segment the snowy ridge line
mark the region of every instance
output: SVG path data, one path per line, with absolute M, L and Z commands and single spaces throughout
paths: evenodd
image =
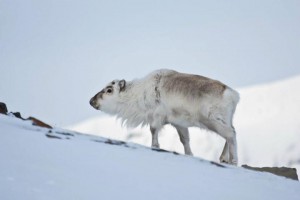
M 63 139 L 68 140 L 72 139 L 76 137 L 81 137 L 85 138 L 90 141 L 96 142 L 104 144 L 111 145 L 121 146 L 126 148 L 137 149 L 143 149 L 155 151 L 161 153 L 167 153 L 172 154 L 178 156 L 189 157 L 187 158 L 202 162 L 207 162 L 207 163 L 223 168 L 230 167 L 232 166 L 226 166 L 225 164 L 221 164 L 213 161 L 209 161 L 198 157 L 187 156 L 174 151 L 169 151 L 164 149 L 158 148 L 153 148 L 133 143 L 129 142 L 125 142 L 120 140 L 104 138 L 104 137 L 92 135 L 88 135 L 77 132 L 59 128 L 47 128 L 36 126 L 33 124 L 28 124 L 27 122 L 23 121 L 23 123 L 26 123 L 26 126 L 20 126 L 28 130 L 32 130 L 41 132 L 45 132 L 45 136 L 50 139 Z M 272 174 L 274 174 L 278 176 L 288 177 L 288 176 L 281 173 L 275 173 L 270 171 L 270 169 L 256 169 L 252 167 L 246 165 L 241 167 L 245 168 L 245 169 L 253 171 L 253 170 L 263 172 L 268 172 Z M 291 179 L 298 180 L 297 174 L 296 175 L 297 178 L 293 178 Z
M 135 149 L 140 148 L 154 151 L 162 153 L 167 153 L 179 156 L 189 157 L 195 160 L 202 162 L 206 162 L 221 168 L 231 167 L 230 165 L 228 166 L 225 164 L 221 164 L 214 161 L 210 161 L 197 157 L 189 156 L 182 154 L 179 153 L 175 151 L 171 151 L 159 148 L 153 148 L 138 144 L 129 142 L 125 142 L 121 140 L 104 138 L 104 137 L 93 135 L 89 135 L 81 133 L 76 131 L 72 131 L 55 127 L 53 128 L 46 128 L 38 126 L 37 126 L 33 123 L 28 123 L 28 121 L 21 121 L 23 122 L 25 126 L 20 126 L 25 129 L 30 130 L 39 131 L 41 132 L 46 131 L 45 135 L 47 138 L 54 139 L 65 139 L 69 140 L 76 136 L 78 136 L 86 138 L 91 141 L 105 144 L 112 145 L 122 146 L 128 148 Z M 294 174 L 292 179 L 290 173 L 289 175 L 282 173 L 282 171 L 291 170 L 293 170 L 287 168 L 278 173 L 278 169 L 274 170 L 276 168 L 270 168 L 268 169 L 251 167 L 246 165 L 242 165 L 241 167 L 248 170 L 262 172 L 266 172 L 270 173 L 274 175 L 281 176 L 295 180 L 298 180 L 297 173 L 295 172 L 296 176 L 295 177 Z
M 16 118 L 12 116 L 7 116 L 7 118 L 9 118 L 13 121 L 18 121 L 18 127 L 28 130 L 44 133 L 47 138 L 52 139 L 61 139 L 70 140 L 76 137 L 86 138 L 87 139 L 91 141 L 110 145 L 115 145 L 133 149 L 144 149 L 153 151 L 161 153 L 167 153 L 175 155 L 184 157 L 202 162 L 206 162 L 222 168 L 230 167 L 232 166 L 225 166 L 225 164 L 221 164 L 213 161 L 210 161 L 196 157 L 188 156 L 179 153 L 174 151 L 169 151 L 164 149 L 158 148 L 152 148 L 142 145 L 134 143 L 121 141 L 122 140 L 110 139 L 99 136 L 91 135 L 89 135 L 78 132 L 55 127 L 51 128 L 46 128 L 34 125 L 30 121 L 26 121 Z M 8 123 L 12 124 L 14 124 L 8 121 L 7 121 Z M 16 125 L 15 122 L 14 125 Z
M 29 121 L 23 121 L 17 118 L 7 116 L 7 118 L 11 118 L 13 121 L 15 120 L 19 121 L 17 127 L 27 130 L 43 133 L 47 138 L 52 139 L 66 140 L 81 139 L 88 141 L 117 146 L 133 149 L 140 150 L 154 151 L 160 153 L 166 153 L 171 154 L 187 159 L 216 166 L 220 168 L 229 168 L 235 169 L 233 168 L 249 171 L 257 170 L 248 168 L 243 166 L 241 167 L 237 167 L 229 165 L 223 164 L 218 163 L 213 161 L 209 161 L 198 157 L 184 155 L 174 151 L 169 151 L 164 149 L 156 148 L 152 148 L 142 145 L 134 143 L 121 141 L 122 140 L 110 139 L 99 136 L 91 135 L 84 134 L 79 132 L 53 127 L 55 128 L 47 128 L 36 126 L 33 124 L 27 122 Z M 284 175 L 280 175 L 267 171 L 262 171 L 258 173 L 264 172 L 268 172 L 274 175 L 286 177 Z
M 67 130 L 59 129 L 58 131 L 52 130 L 51 129 L 44 135 L 47 137 L 51 139 L 73 139 L 69 136 L 75 137 L 76 135 L 79 136 L 88 137 L 90 141 L 106 144 L 111 145 L 115 145 L 133 149 L 136 149 L 141 148 L 161 153 L 167 153 L 192 159 L 202 162 L 206 162 L 221 168 L 232 167 L 230 166 L 225 166 L 225 164 L 221 164 L 213 161 L 209 161 L 195 157 L 191 156 L 187 156 L 174 151 L 169 151 L 164 149 L 156 148 L 152 148 L 145 146 L 137 144 L 121 141 L 122 140 L 109 139 L 102 137 L 90 135 L 82 134 L 78 132 L 75 132 L 71 131 L 71 133 Z
M 23 121 L 17 118 L 14 119 L 19 120 L 24 124 L 21 127 L 27 130 L 31 130 L 40 132 L 44 132 L 46 137 L 50 139 L 60 139 L 71 140 L 71 139 L 76 137 L 77 136 L 88 139 L 89 140 L 95 142 L 111 145 L 115 145 L 133 149 L 135 149 L 139 148 L 153 151 L 161 153 L 167 153 L 192 159 L 197 161 L 204 162 L 211 164 L 218 167 L 224 168 L 229 167 L 234 167 L 232 166 L 224 166 L 227 164 L 222 164 L 212 161 L 205 160 L 198 157 L 189 156 L 181 154 L 175 151 L 169 151 L 164 149 L 158 148 L 153 148 L 138 144 L 129 142 L 125 142 L 120 140 L 112 139 L 105 138 L 100 136 L 90 135 L 84 134 L 76 131 L 72 131 L 60 128 L 55 127 L 48 129 L 50 128 L 46 128 L 38 126 L 37 126 L 27 121 Z

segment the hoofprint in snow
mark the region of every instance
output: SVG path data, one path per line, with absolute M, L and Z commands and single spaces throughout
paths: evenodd
M 300 117 L 300 91 L 298 88 L 300 84 L 300 76 L 289 79 L 273 83 L 245 88 L 239 90 L 241 99 L 237 107 L 234 122 L 237 133 L 239 161 L 239 165 L 246 164 L 259 167 L 270 166 L 280 166 L 296 167 L 299 174 L 300 168 L 300 125 L 299 121 Z M 118 139 L 137 143 L 148 146 L 151 146 L 151 135 L 148 127 L 127 130 L 113 117 L 108 117 L 102 115 L 102 117 L 91 119 L 70 127 L 73 130 L 108 137 L 114 139 Z M 225 141 L 216 134 L 195 128 L 190 128 L 191 140 L 191 148 L 195 156 L 218 162 L 218 159 Z M 162 131 L 159 139 L 161 148 L 182 153 L 184 153 L 183 148 L 175 129 L 169 126 Z
M 157 152 L 140 145 L 109 140 L 101 137 L 84 135 L 75 132 L 59 129 L 52 130 L 31 125 L 29 121 L 23 121 L 0 114 L 0 199 L 8 200 L 13 199 L 31 200 L 40 199 L 127 199 L 191 199 L 252 199 L 270 199 L 274 200 L 279 199 L 299 200 L 300 190 L 299 182 L 280 177 L 267 173 L 262 173 L 231 166 L 218 164 L 192 157 L 164 152 Z

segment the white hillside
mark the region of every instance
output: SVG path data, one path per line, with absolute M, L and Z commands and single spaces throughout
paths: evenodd
M 230 166 L 219 165 L 200 159 L 163 152 L 159 152 L 137 145 L 108 140 L 100 137 L 83 135 L 75 132 L 58 129 L 51 130 L 33 126 L 27 120 L 26 122 L 0 114 L 0 199 L 7 200 L 13 200 L 17 199 L 28 200 L 53 199 L 58 200 L 75 199 L 133 199 L 154 200 L 174 199 L 181 200 L 206 199 L 219 200 L 224 199 L 263 200 L 267 199 L 278 200 L 285 199 L 294 200 L 299 199 L 300 191 L 300 185 L 298 181 L 294 181 L 266 173 L 261 173 Z
M 240 90 L 242 100 L 235 118 L 235 121 L 239 134 L 241 162 L 245 162 L 255 165 L 283 165 L 296 167 L 300 168 L 300 92 L 299 88 L 300 84 L 300 76 L 280 82 L 248 88 Z
M 289 79 L 273 83 L 245 88 L 239 90 L 241 97 L 240 103 L 238 105 L 234 121 L 238 136 L 238 140 L 239 164 L 247 164 L 255 166 L 282 166 L 297 167 L 300 172 L 300 168 L 300 92 L 299 88 L 300 84 L 300 76 Z M 148 127 L 131 130 L 127 130 L 121 127 L 120 123 L 116 121 L 114 117 L 98 117 L 100 118 L 91 119 L 71 127 L 74 130 L 80 131 L 85 133 L 99 135 L 112 138 L 130 141 L 149 146 L 151 142 L 150 134 Z M 196 156 L 210 160 L 217 161 L 222 149 L 224 143 L 223 139 L 216 135 L 196 128 L 191 128 L 191 147 L 194 154 Z M 183 148 L 176 133 L 175 129 L 167 126 L 160 135 L 160 142 L 162 148 L 183 153 Z

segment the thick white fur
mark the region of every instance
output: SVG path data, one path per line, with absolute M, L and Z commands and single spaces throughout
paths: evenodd
M 111 94 L 106 94 L 104 90 L 103 98 L 97 98 L 96 103 L 99 109 L 110 114 L 117 115 L 123 122 L 126 126 L 133 127 L 140 125 L 150 125 L 150 129 L 152 134 L 152 147 L 159 148 L 158 137 L 158 133 L 165 124 L 172 124 L 178 131 L 180 139 L 184 146 L 186 154 L 193 155 L 190 149 L 188 128 L 193 126 L 206 128 L 215 132 L 227 140 L 219 161 L 224 162 L 237 165 L 237 153 L 236 134 L 232 124 L 232 120 L 236 106 L 239 100 L 239 94 L 234 90 L 226 86 L 226 88 L 221 93 L 203 92 L 201 96 L 190 95 L 178 90 L 170 92 L 164 84 L 169 74 L 181 74 L 171 70 L 158 70 L 141 79 L 134 80 L 126 83 L 126 87 L 124 91 L 120 91 L 118 84 L 119 80 L 114 80 L 115 84 L 110 83 L 108 86 L 112 86 L 115 91 Z M 216 81 L 212 84 L 222 84 Z M 192 77 L 194 75 L 187 75 Z M 197 90 L 198 88 L 192 88 Z

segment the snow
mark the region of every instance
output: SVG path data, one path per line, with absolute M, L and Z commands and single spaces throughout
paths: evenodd
M 101 137 L 82 134 L 57 128 L 51 131 L 47 129 L 34 126 L 27 121 L 22 121 L 18 119 L 0 114 L 0 199 L 44 200 L 77 199 L 146 199 L 217 199 L 273 199 L 299 199 L 300 191 L 300 182 L 290 180 L 267 173 L 256 172 L 236 167 L 226 166 L 221 167 L 204 160 L 198 158 L 170 153 L 153 151 L 147 147 L 131 143 L 126 143 L 119 145 L 108 144 L 106 139 Z
M 298 172 L 300 171 L 300 125 L 299 121 L 300 117 L 300 92 L 299 88 L 300 82 L 300 75 L 292 78 L 272 83 L 244 88 L 239 89 L 241 100 L 237 107 L 234 123 L 237 133 L 239 161 L 239 165 L 246 164 L 259 167 L 270 166 L 284 166 L 297 168 Z M 73 130 L 79 131 L 90 134 L 96 135 L 138 143 L 143 145 L 150 146 L 151 142 L 150 132 L 148 127 L 143 128 L 139 127 L 132 130 L 127 130 L 116 121 L 114 117 L 104 116 L 98 118 L 90 119 L 70 127 Z M 215 134 L 196 128 L 190 128 L 191 136 L 191 147 L 195 156 L 218 162 L 224 144 L 224 140 Z M 159 140 L 161 148 L 182 153 L 184 149 L 174 128 L 168 126 L 161 132 Z

